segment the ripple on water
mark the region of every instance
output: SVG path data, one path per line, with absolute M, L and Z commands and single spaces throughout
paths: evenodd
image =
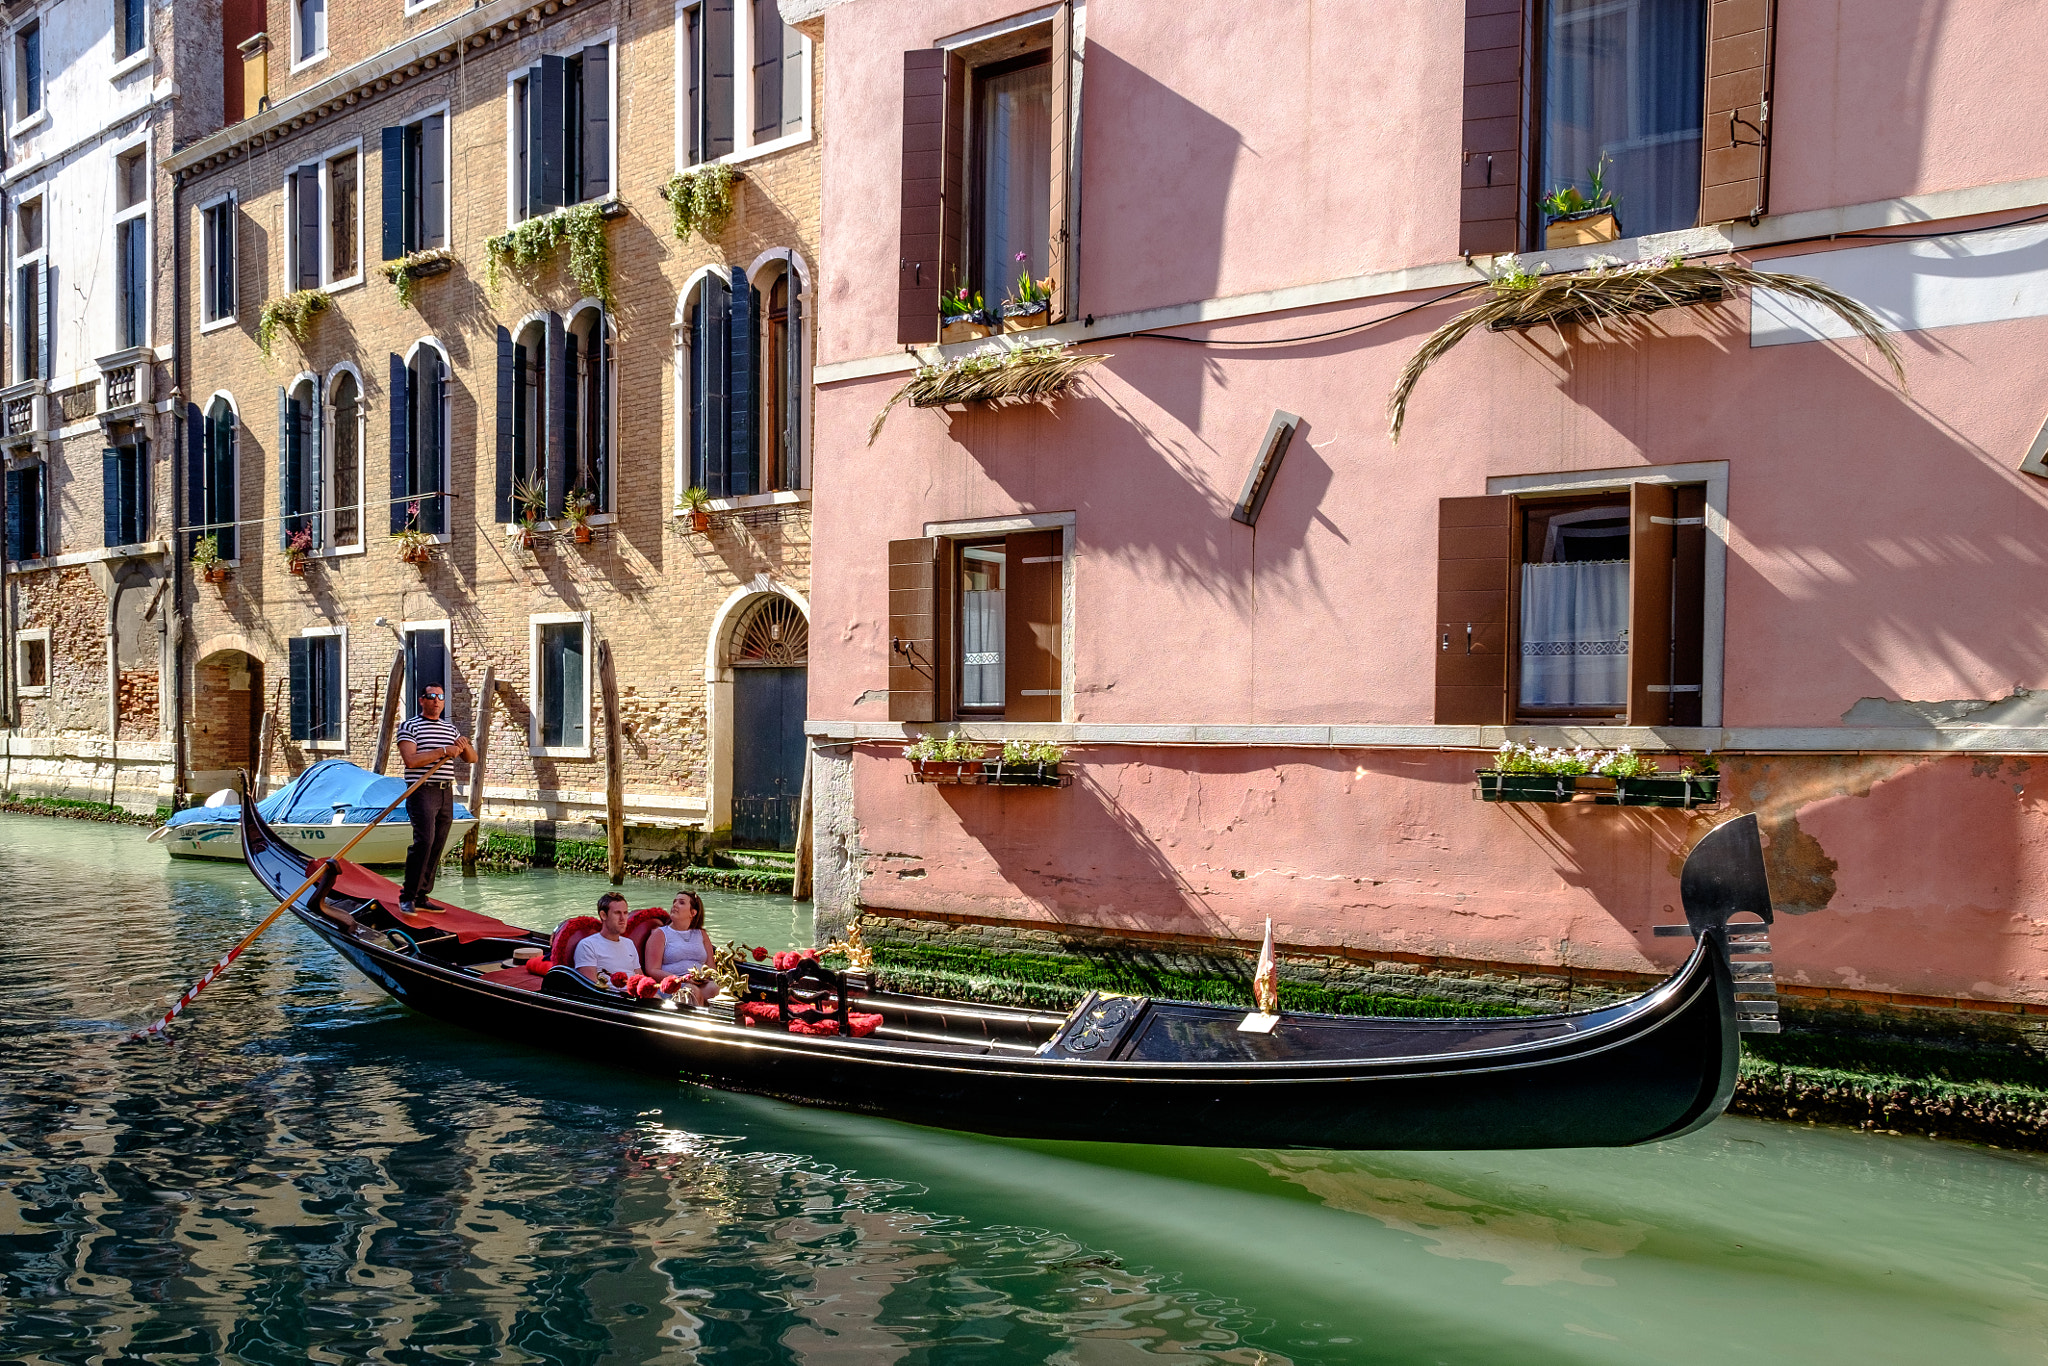
M 150 1013 L 267 910 L 239 868 L 161 862 L 133 830 L 0 816 L 0 915 L 15 933 L 0 978 L 0 1353 L 32 1361 L 294 1362 L 383 1360 L 1115 1363 L 1194 1355 L 1213 1362 L 1545 1363 L 1904 1360 L 2033 1361 L 2048 1332 L 2048 1162 L 1953 1145 L 1727 1121 L 1683 1142 L 1624 1152 L 1488 1154 L 1250 1153 L 999 1142 L 731 1096 L 495 1043 L 396 1007 L 289 921 L 279 923 L 157 1046 L 119 1046 L 116 1030 Z M 454 899 L 536 927 L 594 903 L 599 879 L 529 873 L 445 887 Z M 713 934 L 780 946 L 809 940 L 808 914 L 782 899 L 711 894 Z

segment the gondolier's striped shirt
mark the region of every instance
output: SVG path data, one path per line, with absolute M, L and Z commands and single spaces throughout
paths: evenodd
M 436 750 L 453 745 L 461 738 L 461 732 L 445 719 L 430 720 L 421 715 L 416 715 L 399 724 L 395 737 L 401 741 L 411 740 L 417 753 Z M 433 773 L 433 781 L 452 781 L 454 774 L 454 760 L 452 756 L 442 760 Z M 409 784 L 428 772 L 428 765 L 416 765 L 405 768 L 405 781 Z

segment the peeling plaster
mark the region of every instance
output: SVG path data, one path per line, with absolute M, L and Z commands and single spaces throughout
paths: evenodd
M 2012 695 L 1988 700 L 1972 698 L 1937 701 L 1892 700 L 1874 697 L 1864 697 L 1842 715 L 1843 725 L 1897 728 L 1925 728 L 1954 725 L 2032 727 L 2048 726 L 2048 691 L 2015 686 Z

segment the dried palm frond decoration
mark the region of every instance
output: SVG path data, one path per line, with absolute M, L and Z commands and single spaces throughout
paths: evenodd
M 1409 398 L 1423 373 L 1474 330 L 1506 331 L 1581 323 L 1597 327 L 1610 321 L 1722 300 L 1735 288 L 1763 289 L 1814 304 L 1830 312 L 1879 351 L 1902 388 L 1906 382 L 1898 348 L 1880 320 L 1865 305 L 1817 279 L 1799 275 L 1770 273 L 1732 264 L 1693 263 L 1676 256 L 1667 260 L 1605 265 L 1555 276 L 1531 274 L 1510 256 L 1487 284 L 1488 297 L 1434 331 L 1408 360 L 1389 399 L 1390 437 L 1398 442 Z
M 913 407 L 928 408 L 960 403 L 1032 402 L 1056 398 L 1069 391 L 1081 371 L 1110 357 L 1101 353 L 1080 353 L 1054 342 L 1007 349 L 986 349 L 950 362 L 920 367 L 909 381 L 892 397 L 871 425 L 868 442 L 872 446 L 894 406 L 907 400 Z

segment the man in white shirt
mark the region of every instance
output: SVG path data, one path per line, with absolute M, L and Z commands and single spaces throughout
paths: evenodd
M 454 758 L 476 762 L 474 745 L 444 718 L 444 685 L 429 682 L 420 688 L 419 713 L 397 726 L 396 736 L 408 786 L 413 788 L 405 803 L 413 832 L 401 893 L 401 913 L 410 914 L 416 909 L 439 910 L 429 899 L 452 825 Z
M 623 932 L 630 915 L 625 897 L 613 890 L 602 895 L 598 903 L 599 933 L 585 936 L 577 945 L 573 954 L 573 966 L 594 983 L 608 984 L 610 973 L 623 972 L 630 976 L 642 972 L 639 956 L 630 940 L 624 939 Z

